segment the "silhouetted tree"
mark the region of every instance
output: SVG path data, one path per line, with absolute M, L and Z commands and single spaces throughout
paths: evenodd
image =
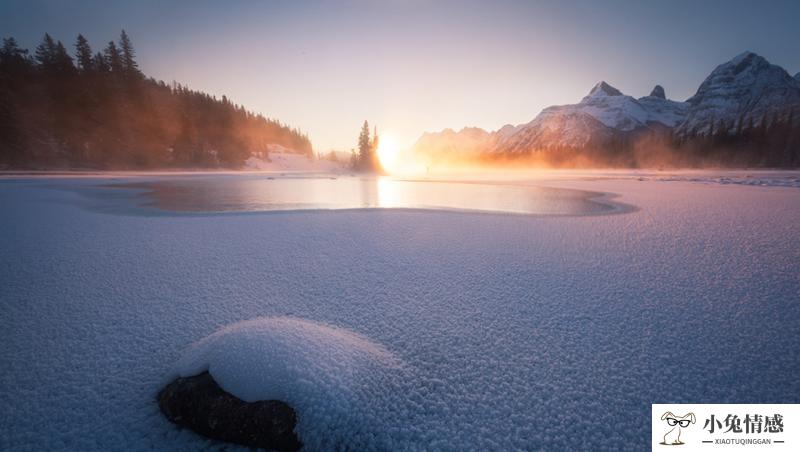
M 32 63 L 28 55 L 28 50 L 20 48 L 14 38 L 10 37 L 3 40 L 3 46 L 0 50 L 0 66 L 4 72 L 8 74 L 12 77 L 18 77 L 26 73 L 32 67 Z
M 106 73 L 111 70 L 110 66 L 103 53 L 97 52 L 94 56 L 92 60 L 92 66 L 95 71 L 102 73 Z
M 365 170 L 371 169 L 373 156 L 372 142 L 370 138 L 369 123 L 365 120 L 362 126 L 358 141 L 358 147 L 359 151 L 358 158 L 358 169 Z
M 82 34 L 79 34 L 75 43 L 77 64 L 78 69 L 83 72 L 88 72 L 93 70 L 94 68 L 93 54 L 90 46 L 88 42 Z
M 124 74 L 124 67 L 120 53 L 116 45 L 113 41 L 110 41 L 106 47 L 104 51 L 104 55 L 106 62 L 110 69 L 113 74 L 120 75 Z
M 40 67 L 46 71 L 50 70 L 53 66 L 56 52 L 56 43 L 48 33 L 46 32 L 42 41 L 35 50 L 35 58 Z
M 125 30 L 123 29 L 120 34 L 119 49 L 121 53 L 121 61 L 124 73 L 129 77 L 142 77 L 137 63 L 135 60 L 135 52 L 132 44 Z
M 72 57 L 68 53 L 65 47 L 61 41 L 58 41 L 56 45 L 55 52 L 53 56 L 53 68 L 56 73 L 62 75 L 69 75 L 75 72 L 75 68 Z

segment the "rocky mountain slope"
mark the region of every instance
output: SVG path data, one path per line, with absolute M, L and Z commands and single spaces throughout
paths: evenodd
M 415 145 L 417 151 L 429 153 L 455 153 L 465 155 L 525 155 L 547 150 L 570 150 L 597 149 L 611 151 L 628 145 L 641 137 L 668 136 L 673 140 L 685 140 L 719 133 L 732 134 L 740 133 L 744 130 L 786 122 L 800 126 L 800 73 L 793 78 L 783 68 L 769 63 L 763 57 L 751 52 L 744 52 L 728 62 L 718 66 L 699 87 L 695 95 L 683 103 L 667 99 L 663 86 L 657 85 L 649 95 L 637 99 L 624 94 L 604 81 L 599 82 L 578 104 L 554 106 L 545 109 L 529 123 L 514 126 L 508 125 L 492 133 L 476 128 L 466 128 L 458 132 L 448 129 L 439 133 L 425 133 Z
M 685 119 L 674 131 L 679 136 L 707 134 L 715 128 L 732 131 L 738 128 L 751 126 L 758 127 L 766 120 L 772 120 L 774 116 L 788 115 L 794 108 L 800 110 L 800 83 L 781 67 L 769 63 L 766 59 L 752 52 L 744 52 L 728 62 L 718 66 L 702 83 L 694 96 L 686 101 L 690 106 Z

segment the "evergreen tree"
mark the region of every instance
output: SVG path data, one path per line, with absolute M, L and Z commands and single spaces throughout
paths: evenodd
M 0 61 L 6 62 L 17 59 L 23 59 L 27 58 L 28 50 L 20 48 L 14 37 L 3 38 L 3 45 L 1 50 L 0 48 Z
M 75 69 L 72 57 L 70 56 L 62 42 L 58 41 L 56 45 L 55 53 L 53 57 L 53 67 L 56 73 L 63 75 L 68 75 L 74 73 Z
M 5 72 L 12 76 L 17 76 L 27 71 L 32 65 L 28 55 L 28 50 L 20 48 L 14 38 L 4 38 L 2 49 L 0 49 L 0 67 Z
M 116 45 L 113 41 L 110 41 L 105 49 L 104 54 L 106 62 L 109 67 L 111 72 L 115 74 L 120 75 L 124 73 L 124 67 L 121 55 Z
M 139 77 L 142 75 L 135 60 L 135 52 L 132 44 L 125 30 L 123 29 L 120 35 L 119 47 L 121 54 L 123 70 L 127 76 L 135 77 Z
M 91 48 L 85 37 L 82 34 L 78 34 L 75 46 L 78 69 L 82 72 L 89 72 L 93 70 L 94 66 L 93 56 Z
M 93 56 L 92 62 L 92 68 L 96 71 L 102 73 L 106 73 L 110 71 L 110 67 L 105 57 L 102 53 L 98 52 Z
M 359 164 L 358 166 L 362 169 L 366 169 L 371 161 L 371 143 L 369 126 L 367 121 L 365 119 L 360 133 L 358 142 L 359 156 L 358 160 Z
M 43 40 L 37 47 L 35 51 L 35 58 L 39 65 L 46 70 L 52 68 L 57 49 L 56 43 L 48 33 L 45 33 Z

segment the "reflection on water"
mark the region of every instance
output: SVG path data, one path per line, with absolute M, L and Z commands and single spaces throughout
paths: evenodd
M 161 210 L 180 212 L 232 212 L 325 209 L 396 208 L 447 210 L 460 210 L 530 214 L 559 215 L 605 213 L 615 210 L 615 205 L 597 200 L 598 194 L 575 190 L 539 187 L 505 183 L 454 181 L 402 180 L 385 177 L 282 177 L 248 176 L 198 176 L 190 177 L 166 178 L 149 182 L 121 185 L 125 187 L 142 189 L 141 196 L 147 197 L 147 204 Z

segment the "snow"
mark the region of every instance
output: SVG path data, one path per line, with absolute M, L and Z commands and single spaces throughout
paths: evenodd
M 370 408 L 375 405 L 381 406 L 379 398 L 391 381 L 401 376 L 401 362 L 382 346 L 352 332 L 320 323 L 287 317 L 265 317 L 236 323 L 220 330 L 192 345 L 176 365 L 175 374 L 167 378 L 195 376 L 207 370 L 223 389 L 245 401 L 272 400 L 284 401 L 294 408 L 298 417 L 297 432 L 307 447 L 316 450 L 333 449 L 336 445 L 357 441 L 359 431 L 368 426 L 380 433 L 382 419 Z
M 659 123 L 668 127 L 674 127 L 684 120 L 689 104 L 668 100 L 652 94 L 638 99 L 625 95 L 605 82 L 599 82 L 579 103 L 575 104 L 547 107 L 529 123 L 496 133 L 495 152 L 527 152 L 532 149 L 542 149 L 555 146 L 578 147 L 586 146 L 590 142 L 602 142 L 618 132 L 629 132 L 646 128 L 652 123 Z M 663 93 L 663 89 L 652 91 L 657 94 Z
M 436 134 L 425 134 L 417 144 L 421 148 L 451 152 L 490 153 L 527 153 L 533 150 L 563 147 L 583 147 L 591 144 L 600 145 L 619 132 L 625 133 L 642 130 L 657 123 L 672 129 L 680 136 L 709 133 L 723 124 L 733 132 L 742 127 L 759 126 L 764 119 L 775 116 L 784 120 L 791 111 L 800 109 L 800 72 L 793 77 L 784 69 L 751 52 L 743 52 L 731 60 L 716 67 L 700 86 L 695 95 L 685 102 L 666 100 L 662 86 L 656 85 L 650 95 L 636 99 L 621 92 L 604 81 L 597 83 L 579 103 L 546 107 L 530 122 L 516 126 L 507 125 L 492 133 L 462 135 L 463 131 L 455 134 L 451 130 Z
M 206 215 L 120 215 L 91 210 L 75 188 L 107 183 L 99 178 L 0 180 L 0 381 L 0 450 L 197 450 L 220 446 L 170 423 L 159 412 L 154 396 L 177 367 L 195 371 L 205 365 L 230 388 L 249 398 L 268 387 L 247 383 L 262 376 L 303 375 L 310 380 L 275 383 L 294 403 L 311 403 L 325 419 L 310 422 L 306 404 L 301 408 L 300 437 L 315 449 L 328 437 L 341 449 L 444 450 L 642 450 L 649 445 L 651 402 L 734 403 L 800 403 L 800 303 L 800 189 L 719 183 L 720 177 L 745 178 L 740 174 L 692 172 L 691 179 L 663 181 L 652 173 L 558 173 L 513 178 L 518 183 L 616 193 L 618 201 L 638 207 L 627 214 L 553 217 L 388 210 Z M 346 406 L 357 406 L 339 419 L 329 418 Z M 760 172 L 759 181 L 788 180 Z M 243 350 L 253 343 L 264 356 Z M 338 392 L 323 402 L 313 396 Z M 351 369 L 359 378 L 344 378 Z
M 789 110 L 800 108 L 800 83 L 789 75 L 787 71 L 779 66 L 771 64 L 764 58 L 752 52 L 744 52 L 730 61 L 716 67 L 700 86 L 694 96 L 687 100 L 689 107 L 686 118 L 676 129 L 676 134 L 708 133 L 714 124 L 723 123 L 733 131 L 740 126 L 759 126 L 765 117 L 770 114 L 778 114 L 785 115 Z
M 252 171 L 282 171 L 321 172 L 346 171 L 346 164 L 349 162 L 338 162 L 322 159 L 314 159 L 304 154 L 297 153 L 281 147 L 277 145 L 271 145 L 272 148 L 267 158 L 251 157 L 246 160 L 244 169 Z

